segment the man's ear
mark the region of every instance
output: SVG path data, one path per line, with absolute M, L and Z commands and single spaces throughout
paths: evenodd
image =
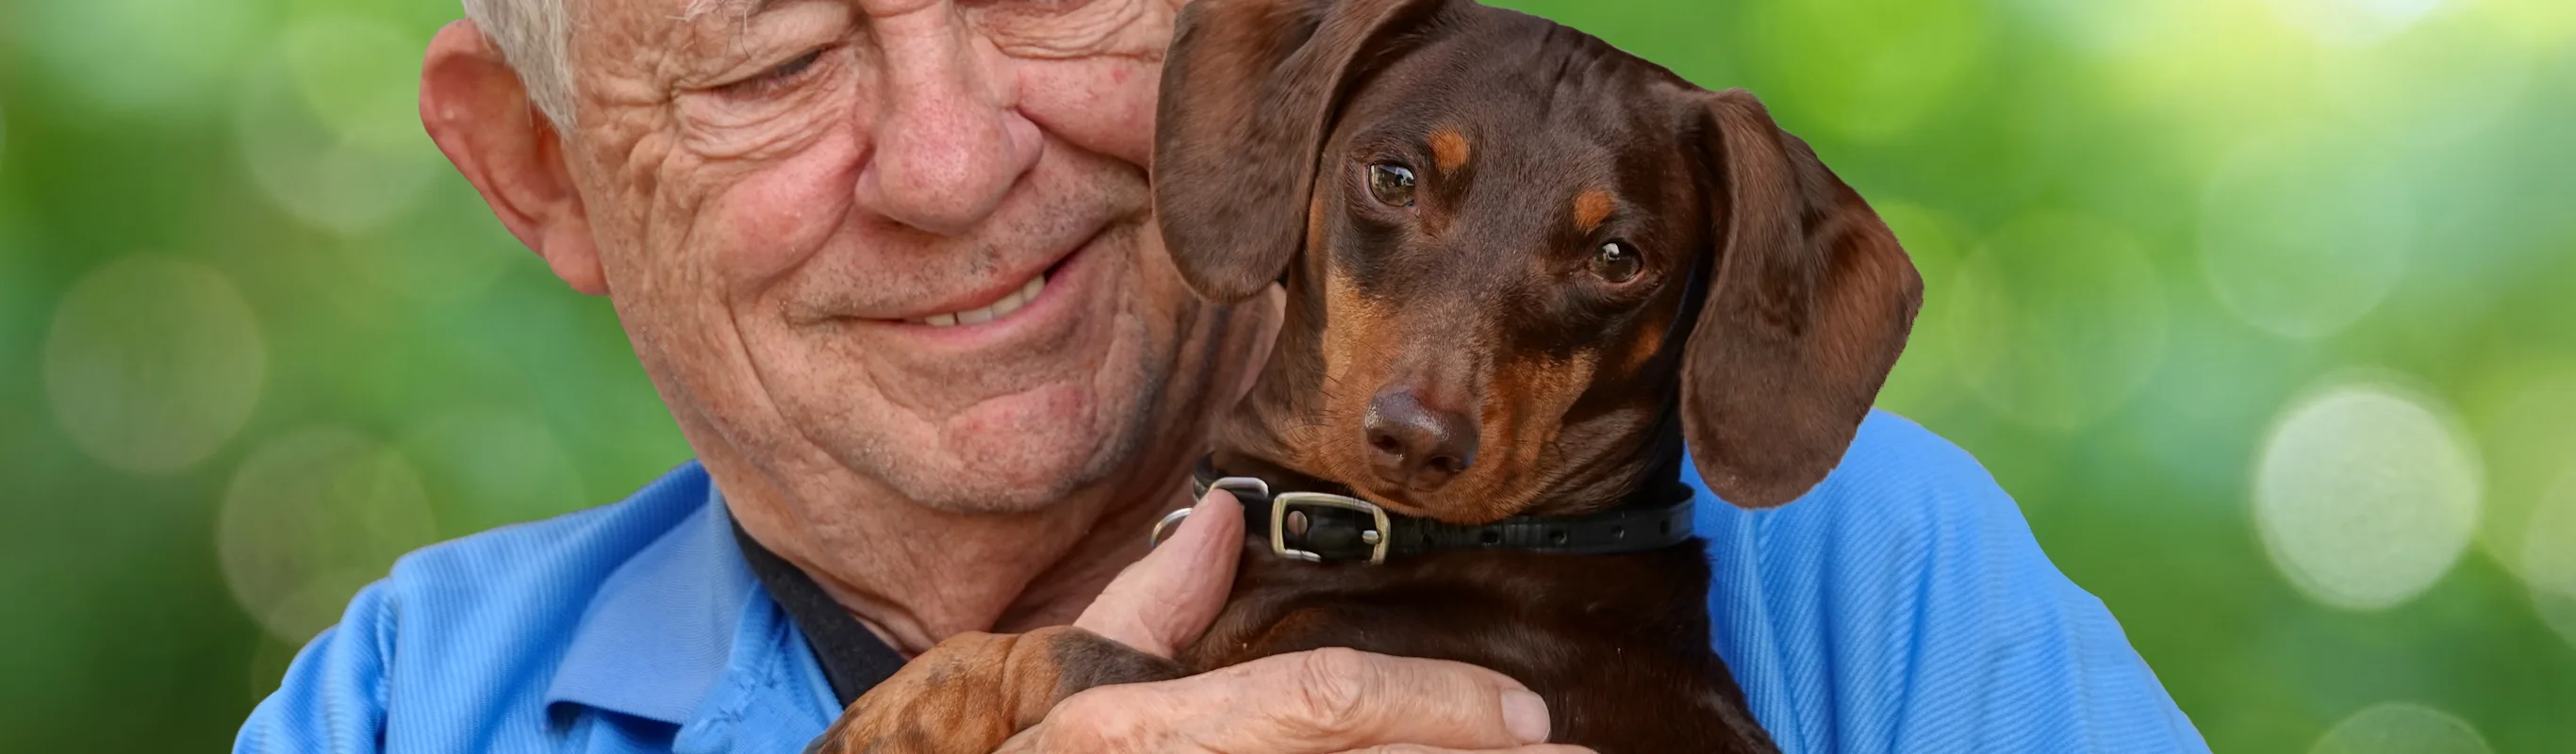
M 603 296 L 608 289 L 582 201 L 566 164 L 561 141 L 553 125 L 530 104 L 526 88 L 498 51 L 471 21 L 457 21 L 440 30 L 429 46 L 423 66 L 420 108 L 425 129 L 440 149 L 487 201 L 503 224 L 529 248 L 545 259 L 556 275 L 579 292 Z
M 1762 105 L 1742 89 L 1707 95 L 1703 110 L 1704 152 L 1714 181 L 1710 211 L 1716 240 L 1705 301 L 1686 347 L 1681 376 L 1681 413 L 1686 441 L 1710 490 L 1731 503 L 1755 508 L 1782 505 L 1804 494 L 1836 467 L 1904 346 L 1921 299 L 1921 278 L 1890 231 L 1860 196 L 1823 165 L 1803 141 L 1778 129 Z
M 1352 85 L 1404 30 L 1418 27 L 1447 5 L 1445 0 L 1199 0 L 1183 9 L 1161 78 L 1152 182 L 1165 244 L 1183 278 L 1203 296 L 1223 303 L 1244 299 L 1278 279 L 1305 241 L 1309 203 L 1321 149 L 1336 112 Z

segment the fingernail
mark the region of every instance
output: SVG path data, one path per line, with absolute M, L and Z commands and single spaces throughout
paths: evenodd
M 1527 690 L 1512 689 L 1502 692 L 1501 703 L 1504 726 L 1522 744 L 1538 744 L 1546 741 L 1550 732 L 1550 722 L 1545 704 L 1539 696 Z

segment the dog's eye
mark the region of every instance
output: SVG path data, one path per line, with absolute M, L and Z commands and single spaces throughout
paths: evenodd
M 1600 247 L 1588 265 L 1590 273 L 1604 281 L 1614 284 L 1626 283 L 1636 278 L 1642 269 L 1642 261 L 1639 255 L 1623 241 L 1611 241 Z
M 1391 163 L 1379 163 L 1369 166 L 1369 189 L 1376 200 L 1391 206 L 1409 206 L 1413 204 L 1415 176 L 1408 167 Z

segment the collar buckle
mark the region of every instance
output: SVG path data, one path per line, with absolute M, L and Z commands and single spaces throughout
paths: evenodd
M 1202 497 L 1212 489 L 1223 489 L 1234 495 L 1240 500 L 1263 500 L 1271 497 L 1267 481 L 1253 477 L 1223 477 L 1210 482 L 1193 481 L 1194 496 Z M 1156 547 L 1168 536 L 1171 529 L 1185 519 L 1191 512 L 1193 508 L 1180 508 L 1168 513 L 1155 524 L 1149 536 L 1148 549 Z
M 1291 548 L 1288 544 L 1288 518 L 1295 508 L 1306 507 L 1358 512 L 1370 516 L 1371 525 L 1359 533 L 1362 542 L 1370 548 L 1367 562 L 1373 565 L 1384 563 L 1392 537 L 1390 516 L 1382 507 L 1353 497 L 1315 492 L 1287 492 L 1271 497 L 1269 529 L 1271 548 L 1276 555 L 1309 563 L 1323 563 L 1326 557 L 1321 553 Z

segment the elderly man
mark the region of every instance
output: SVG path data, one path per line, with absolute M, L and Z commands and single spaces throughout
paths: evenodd
M 1228 308 L 1196 301 L 1159 248 L 1146 183 L 1158 66 L 1179 0 L 466 0 L 468 17 L 437 34 L 424 61 L 421 110 L 430 135 L 510 229 L 576 291 L 607 296 L 698 458 L 618 504 L 426 548 L 354 598 L 341 624 L 315 639 L 241 731 L 240 751 L 795 751 L 849 701 L 945 636 L 1075 623 L 1151 650 L 1188 640 L 1222 600 L 1238 518 L 1194 515 L 1179 540 L 1146 557 L 1142 533 L 1183 499 L 1203 420 L 1245 388 L 1278 324 L 1277 297 Z M 2010 503 L 1968 456 L 1902 419 L 1880 414 L 1865 424 L 1841 470 L 1804 500 L 1768 513 L 1700 506 L 1718 576 L 1715 638 L 1774 737 L 1789 751 L 2193 750 L 2203 746 L 2101 606 L 2050 567 Z M 1284 656 L 1191 679 L 1087 691 L 1116 698 L 1043 721 L 1050 741 L 1120 741 L 1125 751 L 1536 751 L 1548 732 L 1544 707 L 1510 678 L 1468 665 L 1330 651 Z

